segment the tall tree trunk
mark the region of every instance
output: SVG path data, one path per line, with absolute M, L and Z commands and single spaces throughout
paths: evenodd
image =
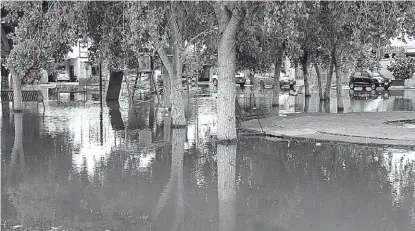
M 325 90 L 325 99 L 328 100 L 330 99 L 330 94 L 332 78 L 334 69 L 334 61 L 333 63 L 334 57 L 334 48 L 331 53 L 330 65 L 329 70 L 327 77 L 326 85 Z
M 23 108 L 22 95 L 22 91 L 21 80 L 20 75 L 13 69 L 15 68 L 11 68 L 11 70 L 13 81 L 13 94 L 14 92 L 13 100 L 14 98 L 13 104 L 13 108 L 15 112 L 22 112 Z
M 173 127 L 177 127 L 186 126 L 187 122 L 186 121 L 184 107 L 185 104 L 184 99 L 184 93 L 181 81 L 183 72 L 183 68 L 181 56 L 182 52 L 181 48 L 183 44 L 181 30 L 179 29 L 178 18 L 175 14 L 179 12 L 171 12 L 171 16 L 170 24 L 172 29 L 173 47 L 173 70 L 174 74 L 172 84 L 171 93 L 172 99 L 171 104 L 172 102 L 172 123 Z M 176 11 L 181 9 L 175 8 Z
M 273 90 L 272 107 L 279 107 L 279 103 L 280 87 L 280 77 L 282 62 L 284 60 L 282 60 L 285 48 L 285 41 L 282 46 L 278 52 L 276 59 L 275 65 L 274 78 Z
M 322 87 L 322 83 L 321 76 L 318 64 L 316 63 L 314 63 L 314 67 L 316 71 L 318 84 L 319 96 L 320 101 L 324 100 L 323 90 Z
M 308 76 L 308 55 L 306 51 L 303 56 L 301 61 L 303 74 L 304 82 L 304 86 L 305 90 L 304 91 L 305 97 L 307 97 L 311 96 L 309 87 Z
M 1 68 L 1 90 L 4 90 L 9 89 L 9 80 L 8 78 L 9 74 L 9 70 L 2 65 Z M 3 115 L 7 113 L 9 109 L 9 102 L 6 101 L 2 101 L 2 111 Z
M 9 79 L 8 81 L 9 70 L 2 65 L 1 68 L 1 88 L 2 90 L 7 89 L 9 89 Z
M 337 111 L 340 112 L 344 111 L 343 101 L 342 96 L 342 80 L 341 76 L 340 65 L 338 61 L 337 54 L 336 50 L 334 48 L 334 60 L 333 60 L 335 68 L 336 76 L 336 86 L 337 104 Z
M 170 12 L 170 25 L 172 30 L 173 63 L 168 56 L 166 49 L 162 46 L 157 48 L 157 51 L 169 75 L 170 88 L 169 88 L 171 96 L 169 111 L 171 111 L 172 121 L 172 127 L 183 127 L 187 124 L 184 112 L 184 93 L 182 87 L 181 81 L 182 73 L 182 65 L 181 56 L 182 52 L 181 47 L 183 45 L 182 36 L 179 29 L 178 20 L 176 16 L 176 12 Z
M 171 106 L 172 126 L 175 127 L 179 127 L 186 126 L 186 121 L 184 107 L 184 95 L 183 90 L 181 86 L 181 82 L 177 81 L 178 75 L 177 75 L 172 78 L 176 80 L 171 82 Z
M 218 124 L 217 137 L 219 141 L 226 141 L 235 140 L 237 137 L 236 131 L 235 108 L 235 81 L 234 83 L 236 64 L 236 54 L 235 45 L 237 28 L 242 20 L 242 16 L 238 9 L 236 9 L 231 12 L 223 2 L 221 3 L 216 3 L 215 13 L 219 23 L 219 32 L 221 35 L 218 48 L 218 57 L 219 71 L 217 93 L 218 94 L 217 101 L 217 110 Z
M 218 164 L 217 162 L 218 174 L 218 188 L 219 210 L 219 230 L 222 231 L 235 230 L 236 222 L 236 213 L 235 215 L 236 207 L 236 144 L 230 145 L 218 144 L 217 148 Z
M 163 82 L 163 90 L 164 106 L 169 109 L 171 108 L 171 84 L 168 71 L 167 70 L 163 64 L 163 76 L 162 74 Z

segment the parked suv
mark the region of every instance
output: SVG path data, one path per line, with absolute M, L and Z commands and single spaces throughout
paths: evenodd
M 391 80 L 383 76 L 379 73 L 377 72 L 364 71 L 360 72 L 355 72 L 350 78 L 349 86 L 353 91 L 355 87 L 369 87 L 373 90 L 377 90 L 375 89 L 382 86 L 387 91 L 391 84 Z

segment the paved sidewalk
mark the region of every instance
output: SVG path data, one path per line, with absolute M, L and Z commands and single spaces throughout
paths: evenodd
M 259 119 L 265 133 L 272 136 L 290 138 L 306 139 L 328 141 L 335 141 L 366 144 L 401 146 L 415 148 L 415 112 L 369 112 L 365 113 L 329 114 L 297 114 L 296 116 L 280 117 L 274 117 Z M 244 129 L 260 132 L 262 131 L 259 121 L 255 119 L 242 123 Z M 389 123 L 392 121 L 406 121 L 412 120 L 414 124 L 408 123 Z

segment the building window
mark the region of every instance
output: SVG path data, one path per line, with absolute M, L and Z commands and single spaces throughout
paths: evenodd
M 390 55 L 389 54 L 385 54 L 384 57 L 384 58 L 388 59 L 386 58 L 390 58 Z

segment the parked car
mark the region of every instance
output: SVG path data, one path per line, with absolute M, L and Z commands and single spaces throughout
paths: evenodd
M 378 73 L 379 72 L 363 71 L 361 72 L 357 72 L 353 73 L 350 79 L 349 85 L 350 89 L 354 90 L 356 86 L 357 87 L 362 87 L 364 88 L 369 87 L 373 90 L 375 90 L 379 87 L 383 87 L 387 91 L 391 84 L 391 80 Z
M 246 77 L 245 79 L 244 73 L 240 72 L 237 72 L 234 79 L 235 79 L 235 83 L 241 86 L 242 87 L 244 86 L 246 82 Z M 213 85 L 216 86 L 218 85 L 218 70 L 216 67 L 214 70 L 213 68 L 212 79 Z
M 270 86 L 272 88 L 274 84 L 274 73 L 260 73 L 262 74 L 257 74 L 255 77 L 257 80 L 261 88 L 265 88 L 268 86 Z M 280 86 L 281 88 L 286 87 L 292 88 L 294 87 L 296 83 L 295 78 L 291 77 L 288 75 L 282 72 L 280 74 Z

